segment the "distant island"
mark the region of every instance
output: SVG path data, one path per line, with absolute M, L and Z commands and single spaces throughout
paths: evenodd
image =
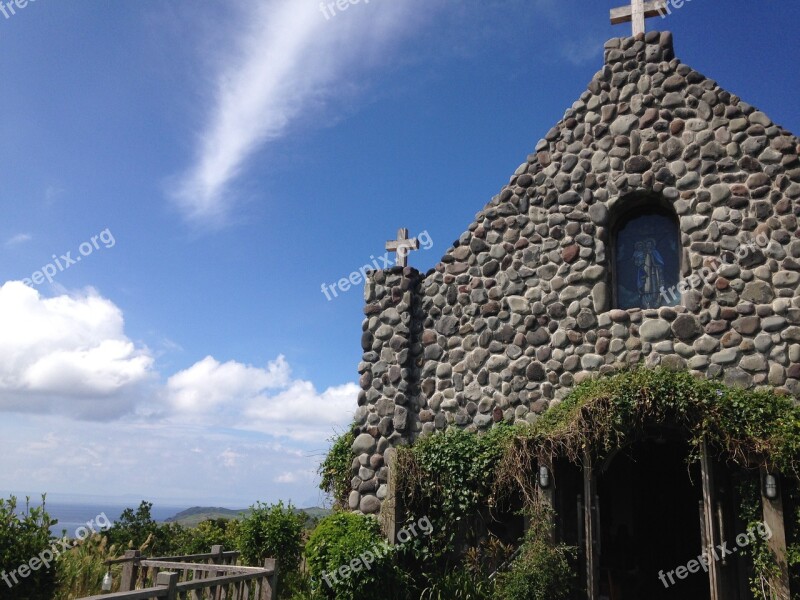
M 241 519 L 247 516 L 251 512 L 249 508 L 236 510 L 219 507 L 193 507 L 180 512 L 173 516 L 165 519 L 165 522 L 173 522 L 186 527 L 195 527 L 200 523 L 207 520 L 222 519 Z M 295 509 L 297 513 L 305 513 L 310 521 L 322 518 L 330 514 L 331 510 L 318 507 L 311 507 L 302 509 Z

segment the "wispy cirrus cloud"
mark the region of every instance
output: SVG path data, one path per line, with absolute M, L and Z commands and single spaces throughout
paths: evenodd
M 190 167 L 175 179 L 170 191 L 185 219 L 197 225 L 214 227 L 224 223 L 235 200 L 235 182 L 243 173 L 250 158 L 267 144 L 284 136 L 293 124 L 342 93 L 352 93 L 352 85 L 364 68 L 388 59 L 386 52 L 391 43 L 399 40 L 421 14 L 432 10 L 420 0 L 389 1 L 359 4 L 327 21 L 317 2 L 292 0 L 245 2 L 237 26 L 229 33 L 235 50 L 224 56 L 216 56 L 216 77 L 206 120 L 197 136 L 194 159 Z
M 32 240 L 32 235 L 25 233 L 21 233 L 13 236 L 6 240 L 5 245 L 6 247 L 10 247 L 17 246 Z

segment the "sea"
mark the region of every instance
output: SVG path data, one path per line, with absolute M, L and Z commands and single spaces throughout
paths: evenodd
M 112 523 L 118 519 L 126 508 L 131 508 L 135 511 L 140 506 L 138 502 L 127 504 L 117 502 L 105 503 L 86 501 L 52 501 L 48 499 L 45 504 L 47 513 L 54 519 L 58 520 L 57 524 L 51 527 L 51 533 L 57 537 L 61 537 L 65 529 L 67 537 L 73 538 L 77 529 L 86 526 L 88 522 L 95 520 L 103 514 Z M 151 510 L 151 515 L 154 520 L 162 522 L 182 511 L 188 509 L 187 505 L 180 506 L 176 505 L 160 504 L 154 501 Z M 18 497 L 18 512 L 24 511 L 26 499 Z M 31 498 L 31 506 L 41 506 L 41 500 Z

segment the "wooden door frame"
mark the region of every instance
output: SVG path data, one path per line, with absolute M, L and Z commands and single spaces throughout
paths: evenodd
M 590 452 L 585 452 L 583 462 L 584 494 L 584 534 L 587 587 L 587 600 L 599 600 L 599 564 L 598 547 L 599 525 L 597 517 L 597 480 L 593 465 L 592 457 Z
M 776 476 L 778 480 L 777 496 L 773 500 L 767 497 L 766 492 L 765 479 L 768 473 L 763 467 L 760 472 L 760 483 L 762 506 L 763 522 L 769 529 L 771 536 L 767 541 L 768 548 L 777 560 L 780 574 L 771 581 L 772 588 L 775 593 L 775 600 L 790 600 L 790 582 L 787 559 L 787 547 L 782 492 L 782 487 L 780 483 L 780 477 Z

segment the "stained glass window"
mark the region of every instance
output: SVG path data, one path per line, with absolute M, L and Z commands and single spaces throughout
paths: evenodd
M 657 213 L 639 214 L 622 222 L 616 233 L 615 263 L 616 303 L 618 308 L 653 308 L 677 305 L 680 301 L 680 294 L 675 290 L 680 272 L 680 234 L 675 220 L 666 215 Z

